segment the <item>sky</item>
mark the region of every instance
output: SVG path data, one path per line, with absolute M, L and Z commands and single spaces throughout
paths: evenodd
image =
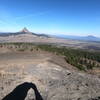
M 76 35 L 83 36 L 90 35 L 99 36 L 100 38 L 100 0 L 0 0 L 0 32 L 16 32 L 21 30 L 22 28 L 27 27 L 30 31 L 40 33 L 45 33 L 55 35 Z

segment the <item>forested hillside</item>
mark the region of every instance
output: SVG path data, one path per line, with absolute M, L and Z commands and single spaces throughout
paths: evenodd
M 95 67 L 100 67 L 100 52 L 91 52 L 83 50 L 78 49 L 74 49 L 63 47 L 55 47 L 51 45 L 38 45 L 38 48 L 48 51 L 53 52 L 57 54 L 60 54 L 64 56 L 66 61 L 70 64 L 76 67 L 81 70 L 84 70 L 85 71 L 89 69 L 93 69 Z

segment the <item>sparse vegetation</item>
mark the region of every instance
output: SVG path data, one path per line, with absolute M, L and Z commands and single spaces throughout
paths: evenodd
M 100 67 L 100 52 L 92 52 L 84 50 L 77 49 L 73 49 L 64 47 L 58 47 L 51 45 L 38 45 L 31 43 L 2 43 L 4 44 L 0 44 L 0 47 L 7 46 L 8 44 L 8 47 L 13 48 L 13 44 L 17 49 L 19 51 L 24 51 L 26 50 L 33 51 L 33 49 L 38 50 L 40 49 L 43 50 L 55 53 L 55 54 L 64 56 L 65 59 L 67 63 L 68 63 L 76 67 L 81 70 L 88 71 L 86 70 L 93 69 L 95 67 Z
M 41 92 L 44 99 L 48 100 L 52 99 L 53 100 L 71 100 L 75 98 L 75 100 L 80 100 L 78 99 L 86 100 L 90 100 L 89 98 L 93 96 L 94 99 L 98 99 L 98 97 L 100 93 L 100 83 L 99 78 L 100 72 L 99 68 L 97 68 L 92 69 L 94 70 L 90 70 L 87 72 L 92 74 L 90 74 L 84 73 L 80 71 L 76 70 L 77 69 L 70 65 L 75 65 L 78 69 L 83 70 L 87 70 L 92 68 L 92 66 L 98 66 L 99 67 L 99 62 L 100 61 L 94 60 L 98 55 L 98 60 L 99 60 L 99 52 L 89 52 L 90 51 L 77 50 L 69 48 L 59 46 L 49 45 L 40 45 L 29 43 L 9 43 L 5 44 L 0 44 L 0 54 L 0 100 L 8 94 L 13 89 L 19 84 L 23 82 L 29 82 L 36 83 L 38 87 Z M 25 100 L 28 100 L 35 99 L 33 91 L 29 91 L 29 92 Z M 89 54 L 92 54 L 93 55 L 97 53 L 97 55 L 92 59 L 88 58 L 92 55 Z M 88 53 L 86 52 L 90 53 L 88 54 L 89 57 L 85 56 Z M 91 87 L 93 91 L 92 93 L 91 91 Z M 49 89 L 46 92 L 45 89 Z M 69 63 L 71 64 L 67 64 L 66 61 Z M 77 96 L 77 95 L 78 92 L 78 97 L 74 97 Z M 71 93 L 73 92 L 74 94 Z
M 78 69 L 86 71 L 86 70 L 93 69 L 95 67 L 100 67 L 100 52 L 92 52 L 76 49 L 78 50 L 64 47 L 55 47 L 51 45 L 38 45 L 38 46 L 40 49 L 48 51 L 53 52 L 56 54 L 59 54 L 64 56 L 66 61 L 70 64 L 78 68 Z

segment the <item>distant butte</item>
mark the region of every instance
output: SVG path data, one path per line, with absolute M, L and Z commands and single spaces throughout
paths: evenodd
M 26 33 L 33 33 L 31 32 L 25 27 L 19 32 Z

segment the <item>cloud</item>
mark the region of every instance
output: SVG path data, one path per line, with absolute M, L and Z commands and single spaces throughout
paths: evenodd
M 18 25 L 17 22 L 13 22 L 13 23 L 7 21 L 1 20 L 0 19 L 0 24 L 10 26 L 10 25 L 15 26 L 13 25 Z
M 37 16 L 45 15 L 47 12 L 46 10 L 45 12 L 41 12 L 33 14 L 31 14 L 23 16 L 15 17 L 15 20 L 25 19 L 26 18 Z
M 6 16 L 5 20 L 1 20 L 0 18 L 0 24 L 5 25 L 10 25 L 8 26 L 13 25 L 11 26 L 15 25 L 13 26 L 17 25 L 15 26 L 19 25 L 17 21 L 20 20 L 27 18 L 30 18 L 31 17 L 44 15 L 49 12 L 47 11 L 43 11 L 45 12 L 40 12 L 32 14 L 29 14 L 24 16 L 14 17 L 12 22 L 9 22 L 9 20 L 7 20 L 12 18 L 7 18 Z
M 19 29 L 19 28 L 23 27 L 23 22 L 22 24 L 20 20 L 23 20 L 28 19 L 32 17 L 35 17 L 44 15 L 48 13 L 48 11 L 43 11 L 45 12 L 41 12 L 30 14 L 28 14 L 24 16 L 20 16 L 16 17 L 12 16 L 8 17 L 2 17 L 4 18 L 0 17 L 0 29 L 1 27 L 5 29 L 6 28 L 7 30 L 7 26 L 9 29 L 12 29 L 12 26 L 14 28 L 15 26 L 15 29 Z M 28 27 L 28 24 L 27 25 Z M 30 25 L 29 24 L 29 26 L 30 26 Z
M 2 24 L 7 25 L 8 23 L 2 20 L 0 20 L 0 24 Z

